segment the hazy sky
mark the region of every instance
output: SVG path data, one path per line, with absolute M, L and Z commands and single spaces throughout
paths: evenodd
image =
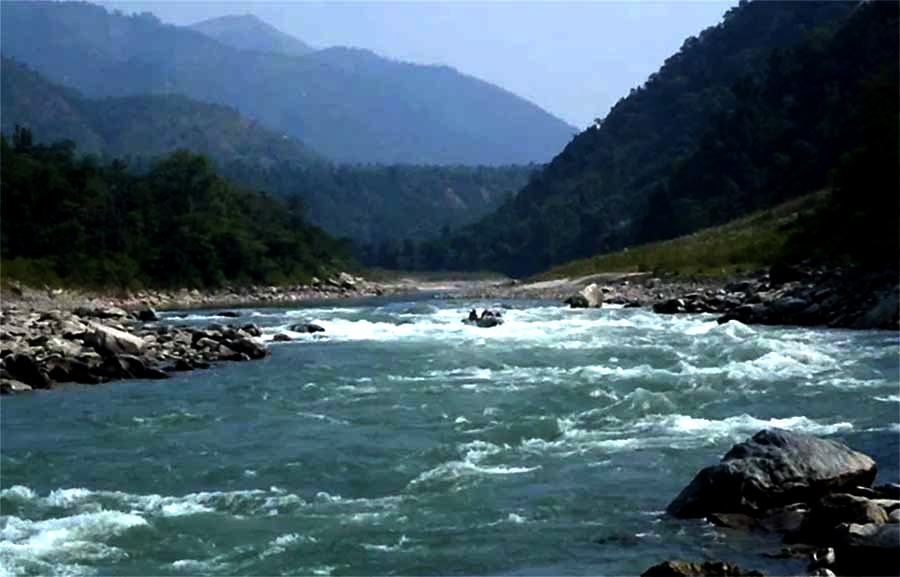
M 213 0 L 108 0 L 100 3 L 127 12 L 151 11 L 167 22 L 182 25 L 225 14 L 250 13 L 318 48 L 343 44 L 369 49 L 390 58 L 426 64 L 444 64 L 493 83 L 526 98 L 577 127 L 584 128 L 598 116 L 604 116 L 616 101 L 658 69 L 667 57 L 679 49 L 685 39 L 718 22 L 734 1 L 702 0 L 671 2 L 624 1 L 548 2 L 526 2 L 480 1 L 474 2 L 408 1 L 354 2 L 334 0 L 329 2 L 277 1 L 257 2 Z

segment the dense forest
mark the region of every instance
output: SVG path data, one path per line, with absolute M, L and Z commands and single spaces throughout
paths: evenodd
M 90 98 L 119 97 L 152 94 L 181 94 L 194 100 L 230 106 L 268 126 L 299 139 L 328 158 L 337 162 L 370 163 L 501 165 L 548 161 L 571 137 L 575 129 L 530 102 L 493 85 L 445 66 L 429 66 L 393 61 L 362 49 L 335 47 L 302 53 L 269 27 L 246 31 L 247 19 L 223 20 L 195 28 L 166 25 L 150 13 L 127 15 L 85 2 L 27 1 L 4 0 L 1 27 L 2 54 L 26 64 L 50 80 L 78 90 Z M 246 33 L 270 35 L 247 44 Z M 251 50 L 265 46 L 284 52 Z
M 224 284 L 279 283 L 302 281 L 349 266 L 349 247 L 306 222 L 301 212 L 271 196 L 238 187 L 216 173 L 207 158 L 181 149 L 157 160 L 143 174 L 134 174 L 121 160 L 105 164 L 90 155 L 78 157 L 70 140 L 47 145 L 36 144 L 30 130 L 17 128 L 10 141 L 0 137 L 0 251 L 4 278 L 15 278 L 26 282 L 94 286 L 218 287 Z
M 564 261 L 691 232 L 829 185 L 836 189 L 833 216 L 807 226 L 809 232 L 830 225 L 825 237 L 857 254 L 867 251 L 847 243 L 862 243 L 888 258 L 897 253 L 898 235 L 897 129 L 898 19 L 900 4 L 873 2 L 742 2 L 727 13 L 722 23 L 689 40 L 645 84 L 617 103 L 607 116 L 578 136 L 517 195 L 492 214 L 455 234 L 417 246 L 415 262 L 427 269 L 494 269 L 518 276 L 534 273 Z M 856 235 L 867 228 L 879 241 L 869 243 Z
M 485 166 L 339 165 L 322 158 L 299 140 L 270 130 L 229 107 L 195 101 L 179 95 L 151 95 L 97 99 L 88 99 L 73 89 L 53 84 L 25 65 L 5 57 L 0 61 L 3 134 L 11 135 L 14 125 L 27 127 L 44 142 L 72 139 L 81 151 L 108 159 L 125 158 L 133 170 L 146 170 L 151 159 L 182 147 L 210 158 L 223 175 L 245 186 L 261 189 L 286 198 L 300 197 L 310 220 L 337 237 L 350 237 L 360 248 L 359 255 L 364 258 L 383 253 L 394 241 L 421 240 L 472 222 L 499 206 L 526 184 L 529 176 L 538 166 Z

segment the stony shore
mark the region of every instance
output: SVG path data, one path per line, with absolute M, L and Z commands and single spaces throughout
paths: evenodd
M 737 278 L 715 278 L 655 277 L 648 273 L 600 274 L 574 279 L 529 283 L 509 282 L 470 287 L 454 295 L 463 298 L 492 298 L 549 299 L 570 302 L 574 308 L 616 303 L 629 307 L 647 307 L 660 314 L 695 313 L 713 313 L 719 315 L 719 321 L 737 320 L 745 324 L 820 326 L 837 328 L 899 330 L 900 326 L 900 275 L 896 267 L 828 266 L 804 263 L 795 266 L 775 265 L 768 271 Z
M 239 322 L 240 312 L 224 311 L 224 315 L 239 319 L 228 325 L 212 325 L 203 329 L 155 324 L 156 310 L 274 305 L 326 299 L 376 296 L 402 290 L 402 285 L 379 285 L 343 272 L 335 278 L 305 286 L 256 288 L 216 291 L 150 291 L 119 295 L 100 295 L 58 290 L 36 290 L 13 286 L 3 292 L 0 308 L 0 394 L 51 388 L 61 383 L 95 384 L 127 378 L 166 379 L 174 372 L 206 368 L 215 362 L 252 360 L 266 357 L 269 353 L 267 346 L 259 340 L 260 329 L 251 323 Z

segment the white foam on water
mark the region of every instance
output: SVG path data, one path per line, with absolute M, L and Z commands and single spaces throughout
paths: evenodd
M 303 412 L 302 411 L 295 413 L 299 416 L 315 420 L 317 420 L 339 425 L 350 425 L 350 422 L 345 420 L 332 417 L 324 414 L 313 413 Z
M 683 334 L 690 335 L 697 335 L 706 334 L 714 329 L 719 325 L 714 320 L 713 322 L 709 322 L 695 326 L 688 327 Z
M 106 543 L 110 538 L 119 536 L 136 527 L 149 526 L 148 522 L 140 515 L 116 511 L 100 510 L 92 513 L 83 513 L 57 518 L 36 521 L 10 516 L 0 518 L 0 556 L 13 574 L 19 574 L 29 567 L 44 567 L 46 572 L 53 573 L 85 574 L 91 571 L 80 564 L 119 560 L 127 557 L 127 552 Z
M 762 429 L 774 427 L 810 433 L 816 435 L 827 435 L 853 430 L 853 425 L 847 422 L 821 423 L 804 416 L 796 416 L 784 418 L 759 419 L 746 414 L 718 420 L 700 418 L 679 414 L 654 414 L 614 427 L 599 429 L 580 428 L 577 417 L 559 419 L 560 438 L 552 440 L 535 438 L 523 440 L 519 449 L 525 452 L 561 457 L 598 451 L 610 453 L 656 448 L 691 449 L 713 443 L 737 442 Z
M 396 552 L 403 551 L 406 544 L 411 541 L 405 535 L 401 535 L 401 536 L 397 543 L 392 545 L 363 543 L 360 543 L 361 547 L 367 550 L 382 552 Z
M 210 562 L 192 559 L 183 559 L 181 560 L 177 560 L 171 563 L 172 569 L 191 575 L 196 575 L 207 574 L 210 570 Z
M 454 481 L 466 478 L 481 477 L 496 475 L 510 475 L 528 473 L 540 469 L 542 466 L 528 467 L 520 467 L 500 465 L 496 466 L 481 466 L 465 461 L 449 461 L 422 473 L 409 483 L 409 487 L 413 488 L 436 481 Z
M 263 551 L 259 555 L 260 559 L 283 553 L 292 547 L 299 544 L 313 544 L 319 542 L 316 538 L 311 536 L 294 533 L 283 534 L 268 543 Z
M 753 433 L 761 429 L 773 427 L 819 435 L 827 435 L 854 429 L 851 423 L 843 422 L 823 424 L 803 416 L 796 416 L 784 418 L 759 419 L 746 414 L 718 420 L 712 420 L 677 414 L 673 415 L 646 417 L 635 423 L 635 428 L 642 429 L 658 430 L 675 433 L 686 433 L 693 436 L 707 437 L 712 436 L 728 437 Z
M 900 394 L 896 394 L 894 395 L 890 395 L 883 397 L 875 396 L 874 399 L 881 402 L 896 402 L 900 403 Z
M 154 494 L 138 495 L 117 491 L 96 491 L 80 488 L 52 490 L 46 497 L 41 497 L 26 487 L 16 486 L 0 492 L 0 497 L 11 498 L 41 508 L 59 507 L 78 514 L 99 512 L 103 508 L 115 507 L 119 510 L 146 517 L 177 517 L 189 515 L 214 513 L 223 514 L 237 514 L 245 512 L 266 513 L 275 508 L 287 506 L 302 506 L 307 503 L 299 496 L 287 493 L 274 487 L 268 491 L 258 489 L 226 492 L 204 492 L 188 494 L 183 496 L 165 496 Z
M 702 334 L 709 334 L 727 337 L 731 340 L 735 341 L 744 340 L 754 337 L 758 334 L 753 328 L 740 322 L 735 320 L 715 326 L 711 326 Z M 708 325 L 713 323 L 706 323 Z
M 31 489 L 27 487 L 19 485 L 15 485 L 7 489 L 0 490 L 0 498 L 12 500 L 18 502 L 28 502 L 37 498 L 36 493 Z

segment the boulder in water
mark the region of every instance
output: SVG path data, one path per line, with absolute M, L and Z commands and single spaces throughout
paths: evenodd
M 569 297 L 562 302 L 569 304 L 571 308 L 600 308 L 603 304 L 603 291 L 596 283 L 592 283 L 584 288 L 576 294 Z
M 325 329 L 319 325 L 312 323 L 302 322 L 304 323 L 300 323 L 294 324 L 288 327 L 288 331 L 289 330 L 293 332 L 304 333 L 310 333 L 325 332 Z
M 151 307 L 146 308 L 141 310 L 137 313 L 137 317 L 139 321 L 146 322 L 150 322 L 160 320 L 155 310 Z
M 702 469 L 667 508 L 668 513 L 681 518 L 705 517 L 713 513 L 744 513 L 755 516 L 767 510 L 794 503 L 814 503 L 827 493 L 857 486 L 870 486 L 878 471 L 873 460 L 837 441 L 821 439 L 807 434 L 777 429 L 761 430 L 749 440 L 735 445 L 723 458 L 720 464 Z
M 568 304 L 571 308 L 589 308 L 590 304 L 587 298 L 583 295 L 579 293 L 571 296 L 567 298 L 563 301 L 564 304 Z

